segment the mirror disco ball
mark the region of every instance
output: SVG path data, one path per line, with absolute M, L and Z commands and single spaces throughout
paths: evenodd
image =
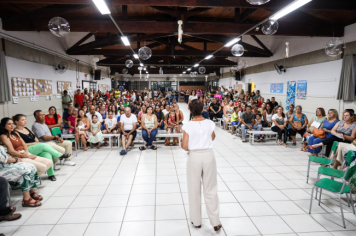
M 235 44 L 232 48 L 231 51 L 232 55 L 237 56 L 242 56 L 244 52 L 244 48 L 243 46 L 239 44 Z
M 325 51 L 328 56 L 335 57 L 342 54 L 345 47 L 345 44 L 343 40 L 339 38 L 333 38 L 327 42 L 325 47 Z
M 125 64 L 127 68 L 131 68 L 133 65 L 134 64 L 132 60 L 127 60 L 125 63 Z
M 149 47 L 145 46 L 143 47 L 141 47 L 138 52 L 139 59 L 140 57 L 142 60 L 146 60 L 150 58 L 152 55 L 152 51 Z
M 190 77 L 194 77 L 194 72 L 190 72 Z
M 271 0 L 245 0 L 252 5 L 262 5 L 270 1 Z
M 243 69 L 247 67 L 248 66 L 247 61 L 243 60 L 240 60 L 237 67 L 239 69 Z
M 199 67 L 198 71 L 199 71 L 200 74 L 204 74 L 206 71 L 205 67 Z
M 123 69 L 122 72 L 123 74 L 127 74 L 128 72 L 128 70 L 127 69 Z
M 197 77 L 198 73 L 199 72 L 194 71 L 196 72 L 192 72 L 194 73 L 194 77 Z
M 262 32 L 266 35 L 272 35 L 276 33 L 278 29 L 279 25 L 278 21 L 270 20 L 269 20 L 264 23 L 263 23 L 261 28 Z
M 58 37 L 63 37 L 69 34 L 70 30 L 70 26 L 67 20 L 64 19 L 60 17 L 54 17 L 49 21 L 48 26 L 51 33 Z

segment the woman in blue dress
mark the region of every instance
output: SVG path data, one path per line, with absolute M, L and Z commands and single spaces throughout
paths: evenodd
M 320 129 L 322 129 L 325 133 L 326 137 L 322 139 L 314 136 L 310 136 L 308 142 L 308 146 L 311 145 L 313 145 L 321 143 L 324 139 L 329 138 L 332 136 L 331 131 L 336 124 L 337 123 L 339 122 L 339 119 L 337 110 L 333 109 L 331 109 L 328 111 L 328 115 L 327 119 L 324 120 Z M 312 153 L 310 155 L 310 156 L 313 155 L 314 156 L 318 156 L 318 154 L 321 150 L 321 147 L 318 147 L 313 150 L 308 147 L 308 152 Z

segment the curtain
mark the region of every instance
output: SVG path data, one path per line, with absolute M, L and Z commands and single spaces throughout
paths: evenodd
M 351 54 L 346 54 L 343 59 L 342 66 L 342 68 L 340 78 L 338 91 L 337 96 L 337 100 L 352 101 L 356 100 L 355 99 L 355 72 L 353 55 Z
M 11 101 L 11 94 L 9 82 L 7 69 L 4 51 L 1 51 L 0 54 L 0 85 L 1 83 L 0 90 L 0 102 L 4 102 Z

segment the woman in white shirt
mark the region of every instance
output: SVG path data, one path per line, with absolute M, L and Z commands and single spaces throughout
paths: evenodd
M 279 145 L 282 145 L 282 135 L 284 134 L 283 144 L 286 148 L 287 146 L 288 131 L 287 126 L 287 119 L 284 113 L 283 112 L 283 107 L 279 106 L 277 109 L 277 113 L 272 116 L 272 125 L 271 130 L 278 133 Z
M 181 146 L 186 151 L 188 151 L 187 170 L 187 179 L 189 203 L 189 207 L 190 221 L 196 228 L 200 228 L 202 223 L 201 208 L 201 179 L 204 190 L 204 197 L 208 215 L 212 226 L 213 226 L 215 231 L 220 230 L 222 226 L 219 217 L 219 201 L 217 193 L 217 171 L 216 162 L 212 142 L 215 138 L 215 132 L 214 134 L 215 125 L 213 121 L 202 118 L 203 104 L 200 100 L 196 99 L 189 102 L 189 109 L 193 116 L 193 120 L 183 125 L 183 138 Z

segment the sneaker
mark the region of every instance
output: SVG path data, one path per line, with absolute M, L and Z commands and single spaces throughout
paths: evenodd
M 60 166 L 59 165 L 55 165 L 54 168 L 54 170 L 60 170 Z
M 123 149 L 120 153 L 120 155 L 124 155 L 128 153 L 124 150 Z
M 254 142 L 260 142 L 260 139 L 258 138 L 253 139 L 256 141 Z
M 248 141 L 244 138 L 243 137 L 242 142 L 246 142 Z
M 77 164 L 75 162 L 69 161 L 64 161 L 63 165 L 75 166 Z

